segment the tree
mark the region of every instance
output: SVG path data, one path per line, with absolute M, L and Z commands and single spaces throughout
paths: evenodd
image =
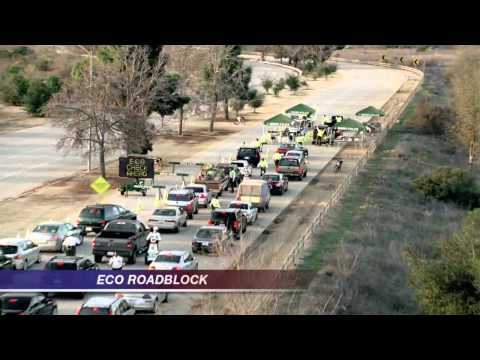
M 265 97 L 264 94 L 260 93 L 259 93 L 255 90 L 256 91 L 251 91 L 250 94 L 249 98 L 248 103 L 251 108 L 253 108 L 253 112 L 256 113 L 256 109 L 262 106 L 264 102 Z
M 285 88 L 285 80 L 282 78 L 278 80 L 273 87 L 273 89 L 274 95 L 278 97 L 279 93 Z
M 262 86 L 265 90 L 268 95 L 269 90 L 271 89 L 273 85 L 273 81 L 269 78 L 265 78 L 262 82 Z
M 451 80 L 454 107 L 458 116 L 453 127 L 453 135 L 458 141 L 468 149 L 468 163 L 472 172 L 473 170 L 473 164 L 476 159 L 479 147 L 480 137 L 479 139 L 480 127 L 480 54 L 473 52 L 465 52 L 457 58 L 452 67 Z
M 265 61 L 265 57 L 266 53 L 270 51 L 271 49 L 271 45 L 257 45 L 255 49 L 257 51 L 261 53 L 261 61 Z
M 148 124 L 147 119 L 151 105 L 161 86 L 164 73 L 164 61 L 160 60 L 154 67 L 150 66 L 147 53 L 140 45 L 129 49 L 123 48 L 117 61 L 97 64 L 90 80 L 90 76 L 83 71 L 77 79 L 70 79 L 64 83 L 60 92 L 54 95 L 47 105 L 47 114 L 56 118 L 59 126 L 65 129 L 64 135 L 60 138 L 57 144 L 58 148 L 77 148 L 82 149 L 90 139 L 89 132 L 90 126 L 92 130 L 91 141 L 97 145 L 100 167 L 102 176 L 106 177 L 105 155 L 109 150 L 120 149 L 131 151 L 140 152 L 151 144 L 154 129 Z
M 43 108 L 47 103 L 50 99 L 52 95 L 60 91 L 61 85 L 58 77 L 53 76 L 45 80 L 41 79 L 37 79 L 31 80 L 28 90 L 23 99 L 24 105 L 27 111 L 31 114 L 37 116 L 43 116 Z
M 232 107 L 235 112 L 235 116 L 237 117 L 239 116 L 239 112 L 243 109 L 247 102 L 247 101 L 242 99 L 234 98 L 232 101 Z
M 424 313 L 428 314 L 445 315 L 449 314 L 466 315 L 480 314 L 480 238 L 477 234 L 480 230 L 480 210 L 474 210 L 468 214 L 461 229 L 451 238 L 435 244 L 429 257 L 415 249 L 407 248 L 406 257 L 409 269 L 409 282 L 414 291 L 417 300 L 421 306 Z
M 289 75 L 286 80 L 285 82 L 286 84 L 292 92 L 296 92 L 300 87 L 300 81 L 298 77 L 299 76 Z
M 9 67 L 0 77 L 0 91 L 3 101 L 8 104 L 16 106 L 19 106 L 23 104 L 23 99 L 28 90 L 29 82 L 27 78 L 25 77 L 21 68 L 15 66 L 13 67 Z

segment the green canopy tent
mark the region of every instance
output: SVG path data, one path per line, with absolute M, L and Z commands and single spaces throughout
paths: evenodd
M 302 117 L 304 116 L 309 117 L 315 114 L 316 110 L 304 104 L 300 103 L 285 111 L 285 113 Z
M 291 117 L 284 114 L 279 114 L 265 121 L 264 122 L 263 131 L 264 135 L 266 132 L 271 133 L 275 133 L 279 134 L 283 132 L 291 123 L 292 122 L 292 118 Z
M 368 116 L 372 117 L 385 116 L 385 113 L 382 111 L 372 106 L 369 106 L 361 110 L 359 110 L 356 114 L 356 116 Z
M 335 127 L 340 130 L 356 132 L 361 131 L 368 131 L 366 125 L 362 124 L 362 123 L 350 118 L 345 118 L 339 123 L 337 123 Z

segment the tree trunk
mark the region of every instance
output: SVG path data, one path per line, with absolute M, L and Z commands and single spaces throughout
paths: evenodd
M 209 132 L 213 132 L 214 130 L 214 124 L 216 119 L 217 107 L 217 96 L 214 96 L 214 98 L 211 105 L 211 117 L 209 127 Z
M 472 175 L 473 171 L 473 167 L 474 151 L 474 142 L 472 141 L 470 142 L 469 151 L 469 162 L 468 160 L 470 172 Z
M 183 135 L 183 119 L 184 113 L 183 106 L 181 106 L 179 110 L 180 110 L 179 128 L 178 133 L 179 135 Z
M 105 150 L 103 142 L 98 145 L 99 149 L 99 159 L 101 174 L 102 177 L 106 178 L 106 174 L 105 157 Z
M 229 117 L 229 99 L 227 98 L 225 99 L 224 100 L 224 106 L 225 118 L 226 120 L 230 120 Z
M 162 130 L 164 127 L 164 117 L 165 116 L 161 115 L 161 126 Z

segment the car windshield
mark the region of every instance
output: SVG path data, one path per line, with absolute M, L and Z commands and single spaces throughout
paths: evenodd
M 172 263 L 179 263 L 182 256 L 174 255 L 162 254 L 164 255 L 158 255 L 155 261 L 155 262 Z
M 239 190 L 239 194 L 245 196 L 260 196 L 261 194 L 261 189 L 262 189 L 260 185 L 251 185 L 241 184 Z
M 187 187 L 185 188 L 191 190 L 195 193 L 203 193 L 204 191 L 205 190 L 201 187 Z
M 2 299 L 2 308 L 6 310 L 15 310 L 22 311 L 26 310 L 29 306 L 31 302 L 31 298 L 29 297 L 6 297 Z
M 264 179 L 267 180 L 276 181 L 280 181 L 280 179 L 279 175 L 264 175 Z
M 301 155 L 300 153 L 292 152 L 288 152 L 287 155 L 289 157 L 299 158 Z
M 252 148 L 240 148 L 238 154 L 240 156 L 254 156 L 252 157 L 256 156 L 256 150 Z
M 298 160 L 296 159 L 281 159 L 279 162 L 279 166 L 299 166 Z
M 48 233 L 53 234 L 57 233 L 59 226 L 57 225 L 39 225 L 34 228 L 33 232 Z
M 233 219 L 235 215 L 234 213 L 220 212 L 216 211 L 212 213 L 212 220 L 216 222 L 225 223 L 226 219 Z
M 0 249 L 3 253 L 5 255 L 12 255 L 17 253 L 18 249 L 18 247 L 13 245 L 0 245 Z
M 221 230 L 217 229 L 201 229 L 197 232 L 196 237 L 204 239 L 210 239 L 217 235 L 221 234 Z
M 233 163 L 231 163 L 237 166 L 238 167 L 244 167 L 244 163 L 239 162 L 237 163 L 238 162 Z
M 84 209 L 83 209 L 80 214 L 80 217 L 95 218 L 103 218 L 104 210 L 105 209 L 93 207 L 88 207 Z
M 176 214 L 176 210 L 174 209 L 157 209 L 156 211 L 155 209 L 154 215 L 159 216 L 175 216 Z
M 188 194 L 172 194 L 171 192 L 168 196 L 168 201 L 190 201 Z
M 136 231 L 136 225 L 131 223 L 119 222 L 111 222 L 106 226 L 105 231 L 108 232 L 120 232 L 135 233 Z
M 230 208 L 234 208 L 248 210 L 248 204 L 240 203 L 231 203 L 229 207 Z
M 81 315 L 108 315 L 109 313 L 109 308 L 89 307 L 82 307 L 79 313 Z
M 48 270 L 77 270 L 77 266 L 76 263 L 72 262 L 68 262 L 66 263 L 62 261 L 52 261 L 47 263 L 46 268 Z

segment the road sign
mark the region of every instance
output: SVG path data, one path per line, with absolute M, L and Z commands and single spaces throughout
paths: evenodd
M 145 158 L 141 157 L 135 157 L 131 156 L 127 157 L 119 157 L 119 177 L 140 178 L 144 179 L 149 178 L 154 178 L 154 159 Z
M 90 184 L 90 186 L 93 190 L 99 194 L 103 194 L 104 193 L 110 189 L 111 185 L 106 179 L 101 176 L 100 177 Z

